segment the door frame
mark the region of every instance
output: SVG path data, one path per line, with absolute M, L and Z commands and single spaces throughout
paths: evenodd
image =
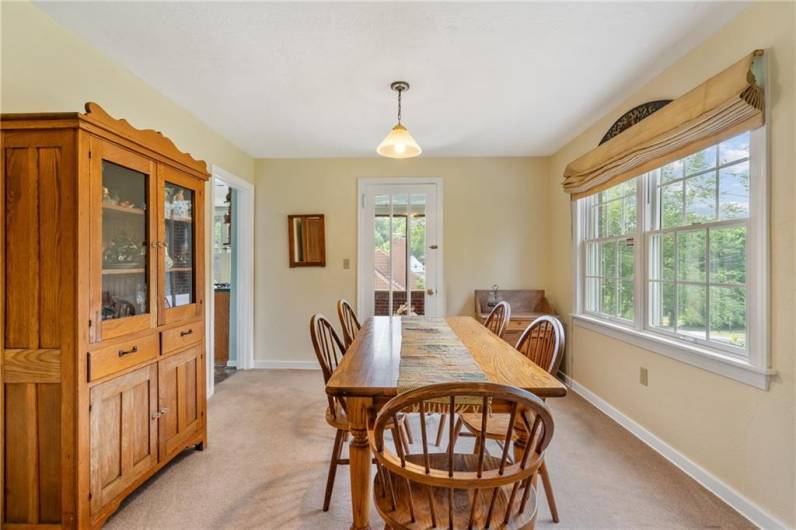
M 433 185 L 436 190 L 436 220 L 435 233 L 430 238 L 435 240 L 438 247 L 435 280 L 439 311 L 441 315 L 446 315 L 446 303 L 444 283 L 444 248 L 443 235 L 444 231 L 443 212 L 443 198 L 444 192 L 443 181 L 442 177 L 358 177 L 357 182 L 357 287 L 357 312 L 365 305 L 365 298 L 372 295 L 367 292 L 363 279 L 368 272 L 365 268 L 365 239 L 367 235 L 362 233 L 365 225 L 364 215 L 365 211 L 364 199 L 367 186 L 398 185 Z
M 252 286 L 249 288 L 236 290 L 235 305 L 236 316 L 235 329 L 230 331 L 236 334 L 236 350 L 237 369 L 254 369 L 254 290 L 254 185 L 216 165 L 210 165 L 211 176 L 206 185 L 205 204 L 208 227 L 205 234 L 206 283 L 206 319 L 207 383 L 207 394 L 208 398 L 214 394 L 214 315 L 213 276 L 213 228 L 214 192 L 216 179 L 221 180 L 237 192 L 237 210 L 235 214 L 236 246 L 233 250 L 236 258 L 236 277 L 238 286 Z

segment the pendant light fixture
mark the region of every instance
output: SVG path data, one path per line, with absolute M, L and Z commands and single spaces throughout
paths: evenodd
M 378 154 L 385 157 L 399 159 L 416 157 L 422 153 L 422 149 L 401 122 L 401 101 L 402 93 L 409 89 L 409 84 L 404 81 L 396 81 L 390 84 L 390 88 L 398 93 L 398 122 L 392 129 L 386 137 L 379 145 L 377 149 Z

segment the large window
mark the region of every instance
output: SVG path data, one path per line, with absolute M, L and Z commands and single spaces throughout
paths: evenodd
M 664 338 L 667 344 L 689 345 L 692 353 L 714 354 L 752 365 L 761 365 L 767 353 L 754 350 L 766 348 L 765 329 L 753 329 L 759 320 L 753 313 L 765 310 L 766 296 L 764 283 L 766 262 L 765 222 L 765 185 L 761 162 L 754 160 L 755 154 L 764 152 L 754 133 L 746 132 L 578 201 L 577 212 L 579 223 L 579 313 L 598 321 L 603 321 L 638 332 L 646 336 Z

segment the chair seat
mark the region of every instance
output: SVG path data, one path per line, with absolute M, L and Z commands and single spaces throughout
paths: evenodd
M 509 426 L 510 415 L 506 413 L 495 413 L 487 417 L 487 429 L 486 438 L 496 440 L 504 440 Z M 479 413 L 466 413 L 460 415 L 464 426 L 471 432 L 476 435 L 480 434 L 482 423 L 482 415 Z
M 389 482 L 384 491 L 378 474 L 374 481 L 374 496 L 377 509 L 387 525 L 392 529 L 425 530 L 432 528 L 449 528 L 448 488 L 432 487 L 436 520 L 436 526 L 432 525 L 432 521 L 428 486 L 414 482 L 408 482 L 398 474 L 390 473 L 392 486 L 395 492 L 396 508 L 392 506 Z M 532 528 L 536 516 L 537 506 L 535 490 L 531 490 L 524 510 L 521 514 L 517 513 L 521 504 L 523 489 L 517 490 L 508 523 L 504 524 L 506 510 L 511 494 L 512 486 L 498 488 L 489 528 L 494 529 L 518 530 Z M 473 490 L 457 489 L 453 491 L 453 529 L 467 529 L 469 525 L 472 504 Z M 473 518 L 473 528 L 485 528 L 493 490 L 487 489 L 478 492 L 478 498 Z M 466 454 L 455 454 L 453 460 L 454 471 L 462 472 L 478 470 L 478 455 Z M 431 467 L 437 469 L 448 469 L 448 453 L 430 453 L 429 458 Z M 484 454 L 484 470 L 497 469 L 500 465 L 500 459 Z M 408 461 L 423 466 L 424 460 L 423 454 L 413 454 L 406 457 Z M 413 501 L 415 520 L 412 523 L 409 502 L 410 497 Z M 408 494 L 407 485 L 411 491 L 411 498 Z
M 335 401 L 335 410 L 333 414 L 331 407 L 327 406 L 325 418 L 329 425 L 336 429 L 347 431 L 350 431 L 350 423 L 345 412 L 339 402 Z

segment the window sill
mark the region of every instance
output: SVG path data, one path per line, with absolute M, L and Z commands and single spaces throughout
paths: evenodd
M 572 314 L 573 322 L 578 326 L 604 335 L 609 336 L 644 349 L 749 385 L 762 390 L 768 390 L 770 378 L 776 374 L 775 370 L 758 367 L 704 348 L 680 343 L 676 341 L 589 316 L 580 314 Z

